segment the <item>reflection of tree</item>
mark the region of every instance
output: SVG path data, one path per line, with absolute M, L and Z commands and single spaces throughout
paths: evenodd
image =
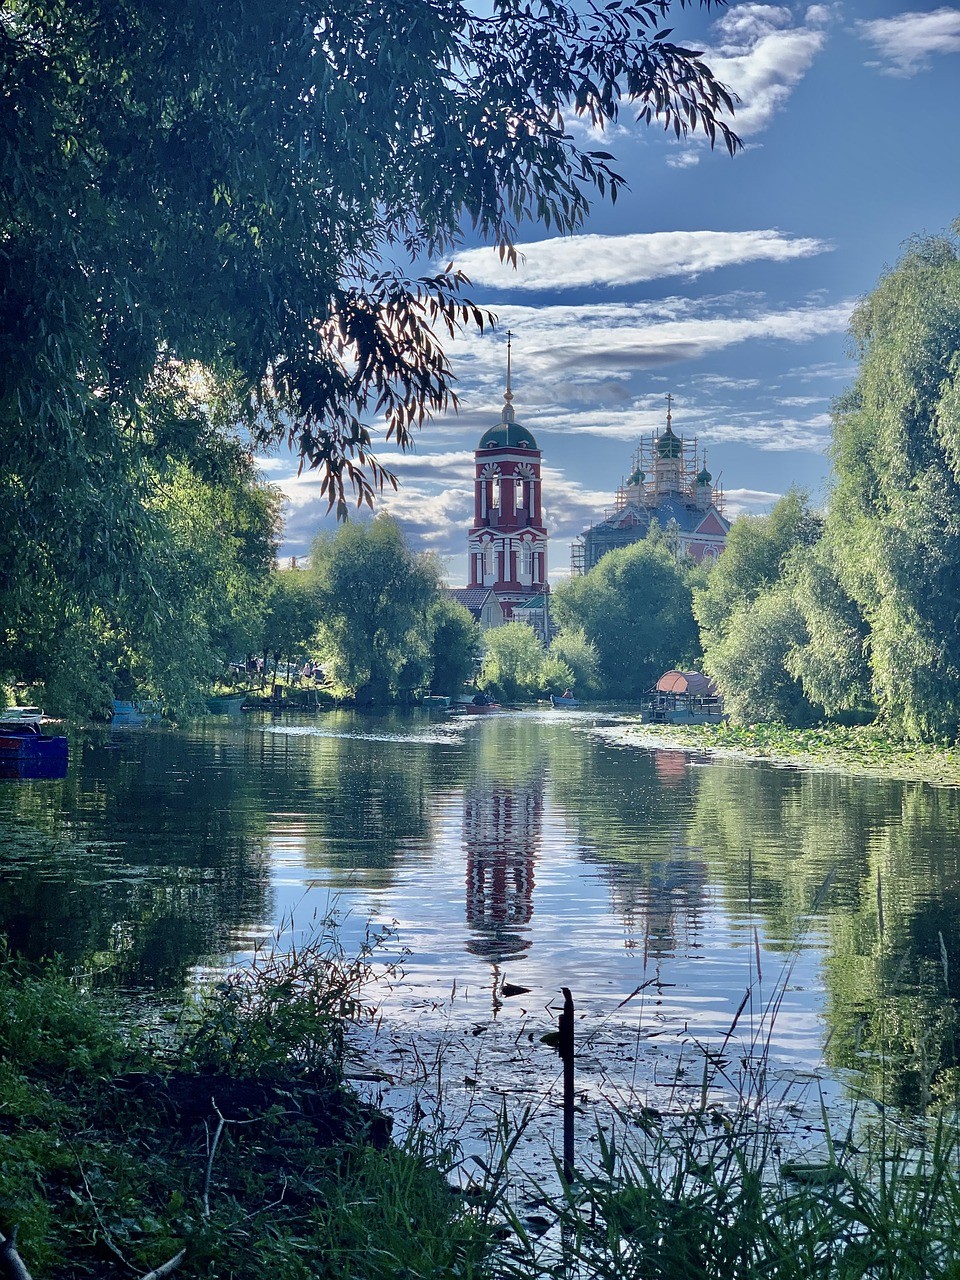
M 686 753 L 665 751 L 632 751 L 595 745 L 589 752 L 572 737 L 557 742 L 550 758 L 555 797 L 577 829 L 584 860 L 596 865 L 609 890 L 612 908 L 625 924 L 627 947 L 640 949 L 655 959 L 672 953 L 681 938 L 693 946 L 699 929 L 707 868 L 697 849 L 688 848 L 684 832 L 696 786 Z M 664 804 L 664 789 L 673 792 L 669 806 Z
M 78 754 L 83 756 L 64 783 L 4 791 L 0 856 L 0 927 L 16 949 L 31 957 L 59 953 L 72 964 L 100 960 L 125 982 L 176 985 L 199 957 L 227 949 L 238 927 L 264 918 L 269 880 L 262 842 L 263 823 L 246 770 L 223 767 L 218 749 L 200 739 L 187 742 L 173 734 L 151 733 L 117 744 L 87 742 Z
M 898 806 L 871 835 L 861 876 L 860 909 L 854 914 L 831 918 L 831 950 L 825 977 L 829 998 L 827 1018 L 831 1033 L 826 1055 L 832 1066 L 855 1068 L 866 1075 L 868 1091 L 884 1101 L 912 1108 L 926 1106 L 938 1098 L 954 1098 L 960 1085 L 960 795 L 955 789 L 931 788 L 923 784 L 901 784 Z

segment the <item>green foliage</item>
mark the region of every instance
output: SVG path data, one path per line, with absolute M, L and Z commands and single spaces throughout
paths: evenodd
M 0 649 L 16 657 L 0 679 L 46 680 L 72 649 L 75 628 L 98 610 L 135 673 L 175 703 L 189 698 L 188 663 L 209 669 L 214 653 L 241 643 L 244 588 L 230 571 L 198 615 L 198 595 L 208 597 L 210 550 L 248 566 L 257 551 L 240 530 L 248 512 L 221 506 L 220 446 L 291 444 L 343 516 L 351 490 L 368 503 L 390 476 L 375 456 L 369 420 L 383 416 L 386 438 L 405 449 L 428 414 L 454 404 L 453 378 L 439 338 L 490 319 L 463 295 L 467 281 L 455 269 L 412 279 L 392 262 L 451 258 L 465 224 L 512 257 L 517 228 L 529 218 L 568 232 L 581 225 L 592 198 L 622 189 L 608 153 L 579 146 L 564 113 L 613 122 L 628 102 L 641 118 L 738 144 L 722 119 L 732 102 L 697 54 L 667 40 L 668 0 L 581 12 L 560 0 L 539 0 L 530 8 L 499 0 L 487 9 L 414 0 L 385 5 L 272 0 L 247 6 L 212 0 L 8 0 L 0 16 L 0 78 L 6 89 L 0 162 L 4 199 L 0 214 L 0 523 L 5 541 L 0 573 Z M 175 484 L 211 486 L 196 511 L 165 490 L 171 463 L 190 472 Z M 108 672 L 84 681 L 80 701 L 111 692 Z M 135 652 L 142 627 L 148 652 Z
M 605 555 L 587 575 L 572 578 L 552 595 L 553 614 L 562 634 L 580 631 L 597 651 L 602 690 L 607 696 L 625 699 L 639 698 L 670 667 L 691 663 L 700 650 L 692 610 L 692 595 L 686 574 L 662 539 L 647 539 Z
M 427 628 L 428 615 L 440 592 L 439 568 L 430 557 L 414 554 L 407 546 L 396 522 L 383 514 L 372 521 L 348 523 L 334 535 L 321 534 L 312 546 L 310 577 L 320 619 L 315 638 L 322 663 L 333 685 L 363 704 L 381 704 L 426 685 L 430 676 L 430 635 Z
M 572 673 L 573 678 L 569 685 L 576 693 L 578 697 L 586 698 L 596 693 L 600 687 L 601 679 L 599 665 L 599 656 L 595 645 L 588 640 L 582 629 L 576 628 L 568 631 L 563 631 L 553 638 L 549 650 L 550 656 L 557 659 L 566 665 Z
M 536 698 L 544 689 L 544 670 L 547 654 L 537 634 L 526 623 L 515 621 L 487 631 L 483 634 L 483 654 L 479 682 L 481 686 L 507 701 Z M 555 676 L 557 671 L 552 664 L 548 675 Z M 568 668 L 566 674 L 568 681 L 573 679 Z
M 800 681 L 806 696 L 832 716 L 853 710 L 871 710 L 872 706 L 868 657 L 868 628 L 859 610 L 841 583 L 831 537 L 827 535 L 811 548 L 805 549 L 793 559 L 792 596 L 804 620 L 805 636 L 784 658 L 788 672 Z
M 319 603 L 313 590 L 310 575 L 302 570 L 293 568 L 286 570 L 276 570 L 271 574 L 267 589 L 260 635 L 253 651 L 273 655 L 276 661 L 285 656 L 289 659 L 306 656 L 319 619 Z
M 344 1026 L 371 1011 L 365 1004 L 365 992 L 377 972 L 376 953 L 389 934 L 369 931 L 357 955 L 347 957 L 340 943 L 335 915 L 317 922 L 304 940 L 281 952 L 277 939 L 256 949 L 249 965 L 235 970 L 186 1009 L 183 1025 L 182 1055 L 185 1062 L 198 1071 L 253 1078 L 302 1074 L 313 1080 L 334 1082 L 342 1076 Z M 389 975 L 394 968 L 385 964 L 383 971 Z
M 800 668 L 797 655 L 809 650 L 810 638 L 795 590 L 802 565 L 811 563 L 811 548 L 816 546 L 823 522 L 809 509 L 805 495 L 793 489 L 764 517 L 741 517 L 731 529 L 727 547 L 702 587 L 695 591 L 693 606 L 701 630 L 705 670 L 712 676 L 722 696 L 725 713 L 740 723 L 768 720 L 805 725 L 817 712 L 799 678 Z M 817 655 L 808 655 L 808 667 L 814 672 Z
M 756 599 L 765 589 L 775 586 L 791 569 L 791 564 L 799 549 L 812 546 L 820 535 L 821 521 L 809 508 L 806 494 L 793 488 L 778 501 L 767 516 L 740 516 L 731 527 L 726 548 L 711 571 L 705 585 L 694 594 L 694 608 L 705 654 L 724 638 L 738 609 Z
M 431 604 L 427 617 L 427 628 L 430 638 L 430 690 L 436 695 L 453 696 L 459 693 L 464 683 L 473 676 L 481 645 L 481 635 L 479 627 L 468 610 L 444 592 Z
M 223 1072 L 237 1072 L 238 1060 L 214 1054 L 202 1059 L 212 1076 L 195 1077 L 169 1069 L 170 1038 L 149 1053 L 142 1036 L 60 973 L 26 974 L 7 962 L 0 966 L 0 1084 L 5 1112 L 16 1114 L 16 1126 L 4 1126 L 0 1181 L 3 1235 L 19 1226 L 18 1249 L 32 1275 L 58 1280 L 91 1280 L 116 1271 L 142 1276 L 186 1248 L 181 1274 L 220 1280 L 250 1274 L 251 1266 L 280 1280 L 305 1280 L 319 1273 L 342 1280 L 361 1274 L 376 1280 L 398 1280 L 404 1276 L 478 1275 L 491 1243 L 483 1225 L 462 1209 L 438 1169 L 428 1166 L 416 1139 L 378 1151 L 366 1144 L 373 1116 L 341 1088 L 301 1077 L 314 1032 L 296 990 L 307 963 L 302 953 L 283 980 L 278 958 L 270 975 L 261 963 L 258 982 L 273 1016 L 293 1062 L 286 1075 L 278 1070 L 278 1052 L 258 1079 L 230 1080 Z M 207 1044 L 216 1042 L 224 1011 L 213 1004 Z M 289 994 L 294 1008 L 286 1022 L 279 1005 Z M 193 1048 L 203 1041 L 202 1024 L 194 1024 Z M 297 1017 L 306 1042 L 297 1045 L 293 1024 Z M 215 1142 L 219 1112 L 228 1117 Z M 321 1012 L 329 1014 L 339 1002 L 332 997 Z
M 787 670 L 788 658 L 807 638 L 802 616 L 788 589 L 767 590 L 736 610 L 728 625 L 725 637 L 705 654 L 705 667 L 722 694 L 725 712 L 735 721 L 748 724 L 754 721 L 779 721 L 794 725 L 808 723 L 817 713 L 807 699 L 799 683 Z
M 850 328 L 861 360 L 857 383 L 836 406 L 834 448 L 835 481 L 827 527 L 837 554 L 838 579 L 869 627 L 869 659 L 873 690 L 881 712 L 911 737 L 955 739 L 960 731 L 960 631 L 957 626 L 957 582 L 960 569 L 960 475 L 958 471 L 958 351 L 960 347 L 960 261 L 954 241 L 943 238 L 917 240 L 855 312 Z

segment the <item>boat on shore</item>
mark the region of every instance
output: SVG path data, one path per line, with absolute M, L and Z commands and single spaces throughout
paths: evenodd
M 68 741 L 65 735 L 45 735 L 42 730 L 44 718 L 42 709 L 35 707 L 11 707 L 0 713 L 0 778 L 57 778 L 66 776 L 68 757 Z
M 224 695 L 211 695 L 206 700 L 207 711 L 211 714 L 239 714 L 243 709 L 249 695 L 249 691 L 245 690 L 241 692 Z

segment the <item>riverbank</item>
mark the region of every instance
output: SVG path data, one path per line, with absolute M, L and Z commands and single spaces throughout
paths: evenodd
M 534 1212 L 518 1203 L 510 1181 L 510 1155 L 523 1137 L 523 1126 L 502 1124 L 465 1192 L 446 1179 L 452 1152 L 415 1134 L 401 1148 L 390 1142 L 388 1119 L 347 1092 L 335 1071 L 318 1071 L 309 1042 L 287 1055 L 304 1012 L 295 989 L 276 990 L 252 1019 L 239 983 L 221 983 L 199 1021 L 190 1013 L 168 1037 L 148 1032 L 56 969 L 24 972 L 8 961 L 0 966 L 0 1276 L 7 1280 L 103 1280 L 123 1274 L 154 1280 L 173 1274 L 203 1280 L 356 1280 L 550 1280 L 560 1274 L 594 1280 L 724 1280 L 729 1276 L 835 1280 L 874 1275 L 914 1280 L 954 1277 L 960 1256 L 960 1180 L 955 1118 L 912 1124 L 908 1137 L 884 1114 L 836 1139 L 826 1130 L 819 1160 L 788 1160 L 783 1149 L 786 1114 L 773 1126 L 763 1093 L 746 1092 L 733 1110 L 691 1102 L 675 1119 L 648 1108 L 633 1115 L 618 1111 L 595 1128 L 595 1153 L 568 1187 L 543 1186 Z
M 687 750 L 718 758 L 736 758 L 805 768 L 927 782 L 939 786 L 960 786 L 960 748 L 900 742 L 869 726 L 824 726 L 807 729 L 790 729 L 782 725 L 764 724 L 750 726 L 712 725 L 663 725 L 626 722 L 604 732 L 606 738 L 626 744 Z

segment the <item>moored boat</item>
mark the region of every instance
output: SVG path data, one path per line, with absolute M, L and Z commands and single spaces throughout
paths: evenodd
M 211 695 L 206 700 L 208 712 L 212 714 L 237 714 L 241 712 L 249 695 L 249 691 L 244 691 L 227 695 Z
M 0 713 L 0 777 L 65 777 L 68 754 L 68 739 L 63 735 L 49 736 L 42 733 L 43 712 L 38 707 L 12 707 Z

